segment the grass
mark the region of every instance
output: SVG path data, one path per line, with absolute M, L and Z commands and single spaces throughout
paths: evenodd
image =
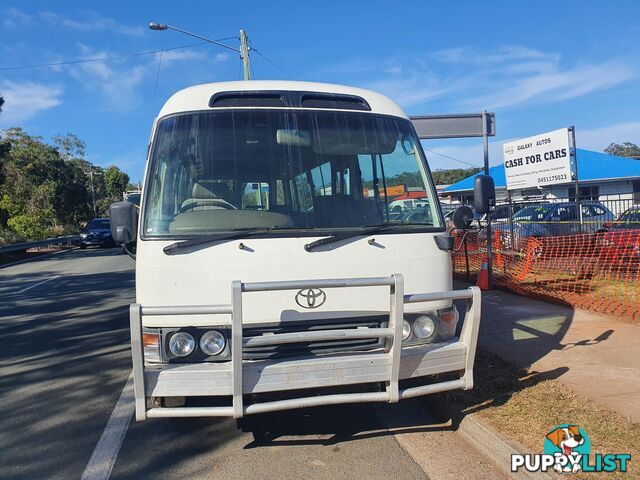
M 619 472 L 606 474 L 606 478 L 640 479 L 640 468 L 637 464 L 640 457 L 640 426 L 626 419 L 619 414 L 577 394 L 557 380 L 546 380 L 538 374 L 514 366 L 491 354 L 479 351 L 474 371 L 476 380 L 474 390 L 467 392 L 457 392 L 446 394 L 446 401 L 458 405 L 466 415 L 474 413 L 501 433 L 523 445 L 528 450 L 522 453 L 542 453 L 545 435 L 555 426 L 562 423 L 571 423 L 580 425 L 590 438 L 592 445 L 592 453 L 632 453 L 629 471 L 623 474 Z M 571 478 L 595 478 L 593 474 L 585 473 Z

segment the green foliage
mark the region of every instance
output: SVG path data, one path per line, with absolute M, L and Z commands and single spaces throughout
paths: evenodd
M 115 166 L 109 166 L 104 172 L 104 177 L 106 192 L 110 197 L 120 199 L 126 190 L 129 183 L 129 176 L 120 170 Z
M 24 240 L 36 239 L 62 232 L 77 232 L 80 226 L 93 217 L 93 197 L 98 215 L 105 215 L 111 203 L 120 199 L 129 182 L 129 177 L 114 166 L 103 171 L 84 159 L 86 144 L 74 134 L 58 135 L 53 138 L 53 144 L 46 143 L 39 137 L 31 136 L 18 127 L 1 132 L 0 143 L 0 234 L 5 240 L 19 237 Z M 93 172 L 93 195 L 91 177 L 89 172 Z
M 637 145 L 630 142 L 625 142 L 621 144 L 612 143 L 604 150 L 606 154 L 607 153 L 613 155 L 625 157 L 635 157 L 640 156 L 640 149 Z
M 457 182 L 477 173 L 481 171 L 481 168 L 469 168 L 467 169 L 458 169 L 436 170 L 433 173 L 434 182 L 438 185 L 449 185 Z
M 4 105 L 4 101 L 5 102 L 3 97 L 0 97 L 0 113 L 2 110 L 2 106 Z
M 54 143 L 63 159 L 67 161 L 77 159 L 83 159 L 86 153 L 86 143 L 74 134 L 68 133 L 65 135 L 56 135 L 52 138 Z
M 34 240 L 43 239 L 45 238 L 47 229 L 47 224 L 45 219 L 38 215 L 18 215 L 8 219 L 8 225 L 18 236 L 24 239 Z

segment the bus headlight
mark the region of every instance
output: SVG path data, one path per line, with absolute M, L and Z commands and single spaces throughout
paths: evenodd
M 211 330 L 204 333 L 200 339 L 199 346 L 200 344 L 200 350 L 205 354 L 210 356 L 214 356 L 220 354 L 224 349 L 226 344 L 226 340 L 223 334 L 216 330 Z
M 416 318 L 414 322 L 413 328 L 413 332 L 416 337 L 426 342 L 436 336 L 437 330 L 435 321 L 429 316 L 425 315 L 421 315 Z
M 195 348 L 196 342 L 194 338 L 190 333 L 184 332 L 178 332 L 170 337 L 168 344 L 169 349 L 172 354 L 177 357 L 184 357 L 192 353 Z

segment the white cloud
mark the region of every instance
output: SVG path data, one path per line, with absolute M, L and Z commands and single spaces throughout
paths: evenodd
M 2 125 L 9 126 L 16 126 L 32 118 L 43 111 L 53 108 L 62 104 L 61 98 L 63 91 L 62 87 L 58 86 L 32 82 L 19 83 L 10 81 L 5 81 L 0 84 L 0 93 L 4 98 L 5 102 L 2 113 L 0 113 L 0 121 Z
M 547 70 L 533 75 L 514 76 L 496 82 L 492 92 L 480 95 L 461 102 L 466 108 L 479 109 L 493 109 L 502 108 L 535 100 L 540 103 L 555 102 L 580 97 L 596 91 L 603 90 L 625 82 L 634 76 L 634 70 L 628 65 L 618 62 L 609 62 L 605 63 L 586 65 L 564 70 L 558 65 L 554 68 L 549 65 Z
M 616 143 L 631 142 L 640 145 L 640 121 L 634 121 L 630 122 L 625 122 L 602 127 L 587 129 L 581 129 L 579 125 L 576 126 L 576 144 L 578 148 L 598 151 L 602 151 L 611 143 Z
M 515 45 L 513 46 L 503 46 L 498 48 L 492 52 L 482 52 L 466 47 L 460 47 L 442 50 L 438 51 L 433 54 L 434 58 L 441 62 L 452 63 L 478 64 L 483 65 L 501 63 L 508 61 L 523 60 L 548 60 L 551 58 L 557 61 L 560 57 L 557 55 L 550 55 L 539 50 L 534 49 L 522 46 Z
M 162 53 L 157 53 L 155 56 L 156 62 L 161 58 L 163 64 L 178 61 L 201 60 L 205 59 L 206 55 L 201 51 L 197 51 L 186 49 L 179 50 L 162 51 Z
M 227 61 L 231 59 L 231 55 L 230 54 L 226 52 L 221 52 L 223 53 L 218 53 L 212 58 L 213 63 L 222 63 Z
M 30 25 L 32 22 L 32 16 L 27 14 L 16 8 L 12 7 L 7 9 L 3 13 L 3 18 L 2 25 L 6 28 L 15 28 Z
M 141 99 L 136 93 L 136 89 L 142 82 L 147 71 L 147 64 L 139 64 L 129 67 L 125 61 L 112 61 L 108 62 L 96 61 L 66 67 L 72 76 L 86 89 L 92 92 L 99 92 L 105 100 L 106 109 L 123 111 L 130 110 L 138 106 Z M 113 54 L 103 51 L 95 51 L 86 45 L 80 45 L 80 49 L 84 57 L 97 58 L 114 56 Z
M 414 73 L 408 76 L 390 78 L 376 81 L 365 84 L 366 88 L 385 94 L 404 107 L 409 107 L 422 104 L 444 96 L 460 88 L 458 82 L 453 82 L 447 85 L 440 81 L 436 77 L 427 75 L 421 76 Z
M 458 47 L 420 55 L 412 55 L 410 62 L 405 58 L 391 57 L 374 62 L 359 59 L 337 63 L 322 70 L 320 74 L 330 74 L 349 78 L 349 83 L 356 83 L 361 79 L 361 84 L 386 94 L 406 108 L 428 103 L 446 96 L 455 110 L 479 110 L 505 108 L 534 102 L 539 103 L 559 102 L 585 96 L 617 86 L 635 77 L 638 69 L 634 64 L 617 59 L 572 65 L 562 62 L 560 54 L 517 45 L 500 47 L 487 51 L 481 51 L 467 47 Z
M 214 63 L 214 64 L 227 62 L 231 58 L 229 54 L 225 52 L 213 54 L 210 50 L 197 50 L 193 48 L 188 49 L 177 49 L 165 51 L 155 54 L 155 59 L 156 63 L 161 57 L 163 64 L 182 61 L 197 61 Z
M 57 26 L 84 32 L 108 31 L 130 36 L 139 36 L 144 34 L 145 30 L 142 26 L 134 26 L 121 24 L 112 18 L 102 16 L 95 13 L 90 13 L 85 19 L 72 19 L 50 11 L 39 11 L 38 16 L 47 23 Z

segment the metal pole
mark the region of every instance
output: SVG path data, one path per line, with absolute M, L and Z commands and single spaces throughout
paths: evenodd
M 514 213 L 512 199 L 510 190 L 507 190 L 508 201 L 509 205 L 509 220 L 510 242 L 510 248 L 511 250 L 515 250 L 514 236 L 514 232 L 513 217 Z
M 243 62 L 244 72 L 244 80 L 251 80 L 250 73 L 249 46 L 248 48 L 246 33 L 244 29 L 240 29 L 240 55 Z
M 92 200 L 94 214 L 94 218 L 97 217 L 96 205 L 95 200 L 94 182 L 93 179 L 93 168 L 91 165 L 90 170 L 90 172 L 89 172 L 91 184 Z
M 570 125 L 569 130 L 571 134 L 571 148 L 573 156 L 574 162 L 574 170 L 575 176 L 574 180 L 575 196 L 576 206 L 579 222 L 579 233 L 582 233 L 582 228 L 583 218 L 580 200 L 579 191 L 579 182 L 578 167 L 577 152 L 575 138 L 575 127 Z
M 466 238 L 467 238 L 466 232 L 463 232 L 463 241 L 465 257 L 466 274 L 466 278 L 469 279 L 470 277 L 470 271 L 469 260 L 467 242 Z
M 489 118 L 486 111 L 482 113 L 483 142 L 484 152 L 484 174 L 489 176 L 489 160 L 488 137 L 488 128 L 487 121 Z M 487 215 L 487 252 L 488 270 L 489 288 L 492 288 L 492 252 L 491 217 L 491 211 Z

